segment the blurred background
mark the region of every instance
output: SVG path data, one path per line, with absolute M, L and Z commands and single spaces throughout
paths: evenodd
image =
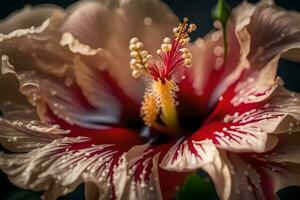
M 217 0 L 162 0 L 175 12 L 179 18 L 187 17 L 199 27 L 192 37 L 195 38 L 203 35 L 213 28 L 212 24 L 211 10 L 216 4 Z M 66 8 L 77 0 L 4 0 L 0 0 L 0 19 L 7 17 L 12 12 L 22 8 L 23 7 L 28 4 L 34 5 L 46 3 L 56 4 L 64 8 Z M 29 191 L 25 191 L 15 187 L 11 184 L 9 182 L 4 174 L 0 171 L 0 200 L 30 200 L 39 199 L 40 194 Z M 286 87 L 295 91 L 300 92 L 300 64 L 295 63 L 285 60 L 281 60 L 279 64 L 279 70 L 278 72 L 285 82 Z M 300 199 L 300 189 L 296 187 L 290 187 L 279 192 L 279 195 L 282 200 L 295 200 Z M 202 191 L 203 195 L 207 197 L 201 199 L 217 199 L 216 195 L 211 195 L 208 190 L 211 190 L 212 185 L 207 183 L 198 182 L 196 181 L 199 187 L 191 188 L 189 191 L 197 193 L 201 192 L 199 188 L 206 188 L 206 190 Z M 295 10 L 300 11 L 300 0 L 275 0 L 276 4 L 289 10 Z M 81 186 L 73 193 L 61 199 L 83 199 L 83 190 Z M 231 8 L 242 2 L 242 0 L 226 0 Z M 252 0 L 249 2 L 258 2 Z

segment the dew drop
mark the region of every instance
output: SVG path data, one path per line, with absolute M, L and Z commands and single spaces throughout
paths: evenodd
M 218 29 L 222 28 L 222 25 L 220 21 L 219 20 L 215 20 L 213 24 L 214 28 Z
M 68 77 L 65 79 L 65 85 L 69 87 L 70 86 L 74 83 L 73 82 L 72 78 Z
M 147 27 L 148 26 L 152 24 L 152 18 L 150 17 L 145 17 L 144 19 L 144 23 Z
M 214 32 L 211 36 L 212 41 L 217 42 L 215 41 L 219 40 L 220 36 L 221 38 L 221 33 L 217 32 Z
M 195 42 L 195 43 L 198 47 L 202 47 L 204 44 L 204 40 L 202 38 L 198 38 Z
M 213 51 L 215 52 L 213 53 L 217 56 L 221 56 L 224 52 L 224 48 L 221 46 L 216 46 Z
M 223 57 L 217 57 L 215 61 L 215 65 L 216 63 L 215 68 L 217 70 L 219 70 L 223 64 L 224 60 Z

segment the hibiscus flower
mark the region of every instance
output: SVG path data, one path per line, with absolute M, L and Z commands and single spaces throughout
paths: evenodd
M 26 8 L 14 14 L 0 24 L 0 49 L 2 61 L 0 82 L 1 94 L 0 143 L 8 150 L 0 154 L 0 167 L 8 176 L 10 181 L 19 187 L 36 191 L 45 191 L 42 197 L 46 199 L 54 199 L 71 192 L 81 183 L 85 183 L 85 199 L 171 199 L 188 174 L 201 169 L 209 174 L 221 199 L 276 199 L 275 191 L 290 185 L 300 185 L 299 147 L 300 119 L 300 95 L 284 88 L 282 80 L 276 74 L 278 62 L 281 57 L 300 62 L 300 14 L 277 7 L 270 1 L 264 1 L 254 4 L 244 2 L 233 10 L 227 24 L 227 46 L 225 52 L 222 30 L 213 31 L 206 36 L 191 43 L 188 36 L 196 27 L 185 18 L 181 23 L 168 7 L 158 0 L 81 1 L 66 10 L 49 5 Z

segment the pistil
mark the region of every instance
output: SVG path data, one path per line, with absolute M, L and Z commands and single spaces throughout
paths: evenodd
M 174 128 L 174 129 L 179 127 L 179 125 L 177 117 L 177 112 L 175 98 L 175 91 L 177 87 L 176 82 L 175 84 L 172 80 L 164 82 L 164 84 L 161 80 L 157 80 L 159 81 L 154 82 L 153 88 L 159 98 L 159 103 L 161 110 L 161 119 L 167 127 Z
M 160 62 L 152 61 L 153 57 L 147 51 L 143 50 L 143 43 L 137 38 L 132 38 L 129 45 L 130 55 L 132 58 L 130 65 L 132 72 L 132 76 L 135 78 L 142 78 L 146 86 L 146 89 L 141 109 L 141 115 L 146 125 L 156 129 L 171 136 L 176 135 L 180 132 L 180 128 L 177 115 L 177 108 L 176 93 L 178 90 L 178 84 L 184 77 L 184 67 L 191 67 L 191 59 L 192 57 L 188 49 L 186 48 L 189 40 L 188 34 L 196 29 L 196 25 L 192 24 L 188 25 L 188 21 L 185 17 L 183 23 L 180 23 L 178 27 L 173 30 L 174 34 L 174 38 L 172 40 L 169 38 L 164 38 L 161 48 L 156 51 L 161 60 Z

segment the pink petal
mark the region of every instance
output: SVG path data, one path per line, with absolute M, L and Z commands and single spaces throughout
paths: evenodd
M 76 85 L 71 86 L 67 86 L 60 80 L 52 81 L 32 71 L 24 71 L 19 73 L 12 71 L 20 83 L 20 91 L 32 104 L 37 106 L 38 113 L 41 118 L 45 120 L 50 120 L 47 109 L 50 108 L 54 115 L 70 123 L 88 127 L 101 128 L 104 123 L 112 124 L 118 122 L 120 118 L 120 110 L 97 110 L 87 103 L 82 96 Z M 112 99 L 116 99 L 108 94 L 102 99 L 104 104 L 106 100 L 105 109 L 113 109 L 118 108 L 118 102 L 111 100 Z M 106 104 L 110 101 L 109 105 Z M 8 59 L 7 62 L 9 64 Z
M 245 2 L 233 10 L 232 14 L 232 18 L 229 22 L 228 29 L 228 50 L 229 48 L 228 61 L 218 70 L 214 69 L 215 63 L 218 57 L 214 52 L 218 54 L 220 47 L 222 47 L 222 37 L 216 35 L 221 35 L 221 32 L 214 32 L 203 39 L 198 39 L 192 47 L 193 56 L 198 58 L 194 60 L 195 75 L 194 82 L 194 86 L 197 92 L 207 98 L 212 106 L 224 91 L 235 81 L 241 76 L 241 72 L 244 71 L 241 80 L 245 80 L 249 78 L 257 78 L 259 74 L 260 83 L 264 83 L 263 87 L 270 87 L 276 76 L 277 62 L 282 54 L 286 58 L 297 61 L 299 60 L 299 30 L 300 30 L 297 21 L 299 21 L 299 14 L 295 12 L 289 12 L 275 6 L 270 1 L 262 1 L 255 5 Z
M 59 43 L 63 46 L 67 46 L 70 51 L 75 54 L 73 59 L 74 65 L 72 69 L 77 83 L 80 87 L 89 102 L 94 105 L 96 101 L 95 97 L 101 98 L 98 94 L 97 90 L 103 93 L 104 86 L 99 85 L 99 83 L 106 85 L 106 93 L 108 92 L 109 88 L 107 85 L 111 83 L 104 83 L 107 82 L 114 82 L 110 90 L 114 89 L 118 89 L 119 93 L 115 94 L 119 99 L 126 99 L 130 100 L 123 103 L 127 106 L 127 103 L 135 105 L 133 104 L 139 104 L 141 100 L 143 92 L 143 85 L 132 78 L 132 76 L 127 76 L 126 73 L 119 73 L 119 71 L 113 71 L 116 70 L 115 66 L 120 66 L 125 63 L 120 64 L 118 60 L 113 57 L 110 52 L 105 49 L 101 48 L 94 49 L 87 45 L 82 43 L 78 40 L 69 32 L 64 32 Z M 94 95 L 93 99 L 89 98 Z M 132 90 L 133 87 L 136 90 Z
M 235 106 L 230 99 L 220 101 L 213 115 L 201 129 L 192 136 L 193 139 L 199 141 L 209 138 L 220 148 L 224 148 L 231 151 L 245 152 L 246 151 L 263 152 L 273 148 L 277 143 L 277 139 L 268 134 L 280 134 L 288 132 L 297 131 L 298 127 L 296 126 L 291 129 L 285 124 L 293 123 L 300 120 L 299 94 L 292 93 L 279 86 L 268 98 L 260 102 L 244 103 Z
M 123 109 L 130 112 L 137 111 L 137 103 L 141 100 L 137 97 L 142 97 L 142 92 L 138 88 L 142 89 L 142 84 L 137 84 L 127 87 L 118 88 L 119 80 L 115 80 L 109 75 L 107 75 L 107 71 L 101 71 L 108 65 L 115 62 L 109 53 L 104 50 L 100 51 L 92 49 L 88 46 L 81 43 L 70 35 L 62 35 L 58 30 L 64 18 L 64 13 L 57 11 L 52 14 L 42 25 L 36 28 L 30 28 L 13 32 L 6 35 L 2 35 L 0 45 L 3 54 L 8 55 L 10 59 L 9 65 L 18 73 L 24 69 L 32 70 L 33 69 L 43 73 L 41 77 L 49 79 L 54 79 L 54 77 L 44 74 L 45 72 L 63 79 L 69 85 L 76 81 L 83 93 L 89 103 L 99 109 L 103 110 L 103 107 L 107 107 L 107 101 L 115 105 L 109 109 L 115 109 L 109 113 L 114 113 L 121 118 L 124 112 Z M 0 101 L 11 100 L 15 99 L 19 101 L 24 99 L 18 95 L 16 88 L 10 92 L 3 89 L 6 92 L 1 97 Z M 0 75 L 4 86 L 8 81 L 15 85 L 17 84 L 12 78 Z M 3 69 L 8 69 L 8 59 L 3 56 L 2 67 L 2 71 L 7 74 Z M 104 83 L 105 81 L 107 85 L 116 82 L 112 87 L 118 90 L 111 94 L 113 89 L 98 85 Z M 133 99 L 128 98 L 126 90 L 124 93 L 123 88 L 131 92 Z M 96 114 L 90 113 L 94 121 L 99 118 Z M 123 104 L 121 109 L 121 104 L 115 100 L 114 94 Z M 68 45 L 69 49 L 61 46 Z M 108 112 L 106 109 L 102 114 Z M 95 73 L 90 76 L 92 71 Z M 107 84 L 108 79 L 111 81 Z M 28 25 L 25 22 L 24 26 Z M 99 76 L 97 79 L 96 73 Z M 136 117 L 136 115 L 131 116 Z
M 76 38 L 83 43 L 95 48 L 101 47 L 111 52 L 114 56 L 118 57 L 129 58 L 129 56 L 124 52 L 128 52 L 128 43 L 131 37 L 139 37 L 151 51 L 153 54 L 160 43 L 161 38 L 172 34 L 172 28 L 177 25 L 178 19 L 164 3 L 156 0 L 152 1 L 136 1 L 132 0 L 124 2 L 119 0 L 116 2 L 110 2 L 106 4 L 98 2 L 82 2 L 75 6 L 67 20 L 61 28 L 62 32 L 70 32 Z M 159 14 L 164 13 L 163 17 Z M 151 35 L 147 34 L 151 32 Z
M 139 37 L 144 43 L 147 50 L 153 54 L 159 46 L 163 37 L 171 34 L 173 26 L 177 24 L 177 19 L 169 9 L 160 1 L 134 1 L 124 1 L 110 2 L 106 4 L 102 2 L 81 2 L 72 9 L 72 12 L 61 28 L 62 33 L 70 33 L 79 41 L 95 49 L 103 48 L 106 52 L 107 70 L 112 77 L 116 80 L 119 86 L 127 94 L 133 99 L 140 100 L 143 94 L 143 84 L 132 78 L 129 66 L 130 57 L 128 51 L 129 40 L 133 37 Z M 159 13 L 165 13 L 163 17 Z M 135 87 L 135 90 L 130 89 Z M 101 63 L 101 58 L 97 58 L 99 59 Z
M 248 48 L 249 34 L 244 30 L 246 25 L 248 24 L 253 13 L 256 8 L 257 7 L 246 2 L 243 2 L 242 4 L 232 10 L 231 16 L 228 21 L 227 28 L 227 56 L 224 60 L 224 44 L 222 30 L 212 31 L 203 38 L 199 38 L 190 46 L 192 54 L 194 55 L 193 62 L 193 77 L 191 77 L 193 81 L 193 86 L 201 99 L 205 99 L 201 101 L 207 102 L 207 106 L 211 107 L 215 104 L 222 93 L 234 82 L 240 77 L 241 73 L 244 69 L 250 67 L 246 57 L 249 51 Z M 260 3 L 265 5 L 265 1 Z
M 217 87 L 229 74 L 233 72 L 238 65 L 240 61 L 240 49 L 239 44 L 234 31 L 235 23 L 232 17 L 228 24 L 227 30 L 228 34 L 228 53 L 226 62 L 224 59 L 224 52 L 222 31 L 216 31 L 209 34 L 203 39 L 201 38 L 198 39 L 190 46 L 193 57 L 193 82 L 193 86 L 195 89 L 196 93 L 204 99 L 201 101 L 207 102 L 207 107 L 212 107 L 216 101 L 220 92 L 215 91 Z M 219 94 L 214 94 L 216 92 Z
M 34 105 L 36 105 L 40 116 L 45 120 L 49 120 L 47 110 L 49 107 L 52 113 L 62 119 L 72 124 L 76 124 L 81 126 L 98 128 L 105 127 L 105 124 L 115 124 L 126 123 L 132 119 L 138 119 L 138 105 L 130 100 L 116 84 L 107 73 L 94 70 L 81 61 L 76 61 L 76 67 L 74 70 L 76 81 L 79 85 L 80 89 L 72 80 L 72 78 L 67 77 L 64 82 L 52 76 L 42 74 L 31 71 L 23 71 L 21 72 L 15 71 L 15 67 L 10 63 L 7 56 L 2 56 L 2 70 L 4 74 L 14 74 L 20 83 L 19 89 L 23 95 L 27 97 L 30 102 Z M 75 60 L 79 60 L 78 56 Z
M 299 47 L 299 27 L 297 22 L 300 16 L 298 13 L 286 11 L 273 5 L 273 1 L 262 1 L 254 5 L 245 2 L 235 9 L 237 24 L 235 28 L 236 34 L 240 43 L 241 49 L 241 61 L 237 70 L 225 79 L 223 82 L 227 86 L 233 82 L 231 81 L 234 77 L 238 77 L 239 72 L 243 72 L 240 78 L 241 81 L 245 81 L 250 78 L 256 80 L 255 89 L 260 88 L 262 90 L 266 90 L 271 87 L 276 79 L 276 76 L 278 61 L 283 54 L 283 58 L 288 51 L 288 57 L 293 60 L 297 60 L 299 52 L 297 50 Z M 244 66 L 240 66 L 242 62 Z M 249 83 L 249 89 L 251 86 Z
M 140 101 L 134 101 L 134 99 L 129 98 L 122 89 L 118 87 L 117 81 L 113 79 L 106 71 L 100 71 L 92 67 L 88 67 L 83 61 L 76 57 L 75 61 L 76 67 L 74 67 L 74 70 L 76 81 L 80 88 L 83 94 L 87 99 L 89 103 L 100 110 L 108 116 L 114 113 L 118 115 L 120 119 L 124 122 L 130 121 L 130 119 L 139 119 L 139 107 Z

